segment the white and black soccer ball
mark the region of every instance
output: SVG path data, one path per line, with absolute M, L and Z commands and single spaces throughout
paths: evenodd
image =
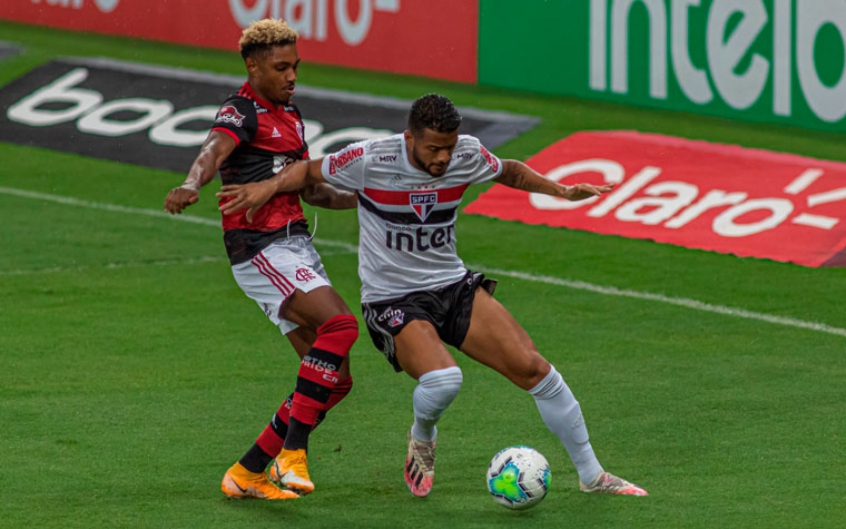
M 536 505 L 546 496 L 550 485 L 551 473 L 549 465 L 545 457 L 535 449 L 527 446 L 512 446 L 501 451 L 494 456 L 489 465 L 487 472 L 487 485 L 490 492 L 496 502 L 510 509 L 520 510 L 527 509 Z

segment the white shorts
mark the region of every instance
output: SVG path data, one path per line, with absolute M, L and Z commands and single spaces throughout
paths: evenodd
M 281 318 L 279 314 L 283 302 L 298 289 L 306 293 L 318 287 L 331 285 L 320 258 L 313 246 L 309 237 L 302 236 L 274 241 L 251 260 L 231 266 L 235 280 L 247 296 L 256 301 L 271 321 L 285 334 L 297 328 L 297 324 Z

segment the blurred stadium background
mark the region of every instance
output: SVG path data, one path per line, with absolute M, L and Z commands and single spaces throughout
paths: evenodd
M 846 270 L 843 266 L 846 114 L 846 6 L 841 0 L 753 1 L 741 3 L 607 0 L 515 3 L 502 0 L 223 1 L 13 0 L 0 4 L 0 204 L 4 219 L 0 265 L 1 527 L 602 527 L 842 527 L 846 384 Z M 289 389 L 294 354 L 230 278 L 211 184 L 187 214 L 173 219 L 160 211 L 165 193 L 180 183 L 208 125 L 208 108 L 245 74 L 234 45 L 243 25 L 264 16 L 285 16 L 301 31 L 301 107 L 315 134 L 311 143 L 328 150 L 361 136 L 402 130 L 402 108 L 423 93 L 440 92 L 452 98 L 500 157 L 528 160 L 549 173 L 572 160 L 575 139 L 590 131 L 631 131 L 662 138 L 655 148 L 618 152 L 627 183 L 644 164 L 677 171 L 661 177 L 665 190 L 718 189 L 740 193 L 763 209 L 732 217 L 731 227 L 760 226 L 760 234 L 726 237 L 710 222 L 732 208 L 721 205 L 681 231 L 683 240 L 664 241 L 671 229 L 644 219 L 671 204 L 646 201 L 664 196 L 641 186 L 629 198 L 629 224 L 619 214 L 585 223 L 586 211 L 536 207 L 518 221 L 496 218 L 517 206 L 483 187 L 468 191 L 457 228 L 460 253 L 469 265 L 501 280 L 496 296 L 515 314 L 578 395 L 602 464 L 650 490 L 647 499 L 594 497 L 579 493 L 574 469 L 525 394 L 494 373 L 458 357 L 466 376 L 463 391 L 441 423 L 436 490 L 423 502 L 407 493 L 401 474 L 413 382 L 391 370 L 364 335 L 351 353 L 357 387 L 312 437 L 313 476 L 320 490 L 299 502 L 227 502 L 217 489 L 221 474 L 251 441 Z M 510 444 L 530 444 L 545 454 L 552 466 L 552 492 L 536 509 L 518 514 L 489 500 L 483 479 L 489 457 Z M 336 287 L 351 307 L 358 308 L 355 212 L 320 211 L 317 244 Z M 613 134 L 584 148 L 601 153 L 616 145 Z M 799 215 L 775 219 L 786 205 Z M 485 214 L 469 213 L 496 198 Z M 134 98 L 141 107 L 111 105 Z

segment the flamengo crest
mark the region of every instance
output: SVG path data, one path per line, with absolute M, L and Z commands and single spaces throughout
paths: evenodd
M 245 115 L 241 113 L 233 106 L 225 106 L 220 108 L 217 114 L 215 121 L 216 124 L 223 123 L 227 123 L 232 124 L 237 127 L 242 127 Z

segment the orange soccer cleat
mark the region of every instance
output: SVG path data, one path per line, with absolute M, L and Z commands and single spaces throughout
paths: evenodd
M 296 492 L 281 489 L 269 481 L 266 474 L 250 472 L 240 464 L 236 462 L 225 474 L 221 483 L 221 491 L 231 498 L 252 498 L 272 500 L 280 500 L 295 499 L 299 497 Z
M 310 479 L 308 471 L 307 455 L 305 449 L 291 450 L 283 449 L 279 456 L 275 459 L 269 470 L 270 480 L 281 487 L 292 489 L 300 494 L 305 495 L 314 491 L 314 484 Z

